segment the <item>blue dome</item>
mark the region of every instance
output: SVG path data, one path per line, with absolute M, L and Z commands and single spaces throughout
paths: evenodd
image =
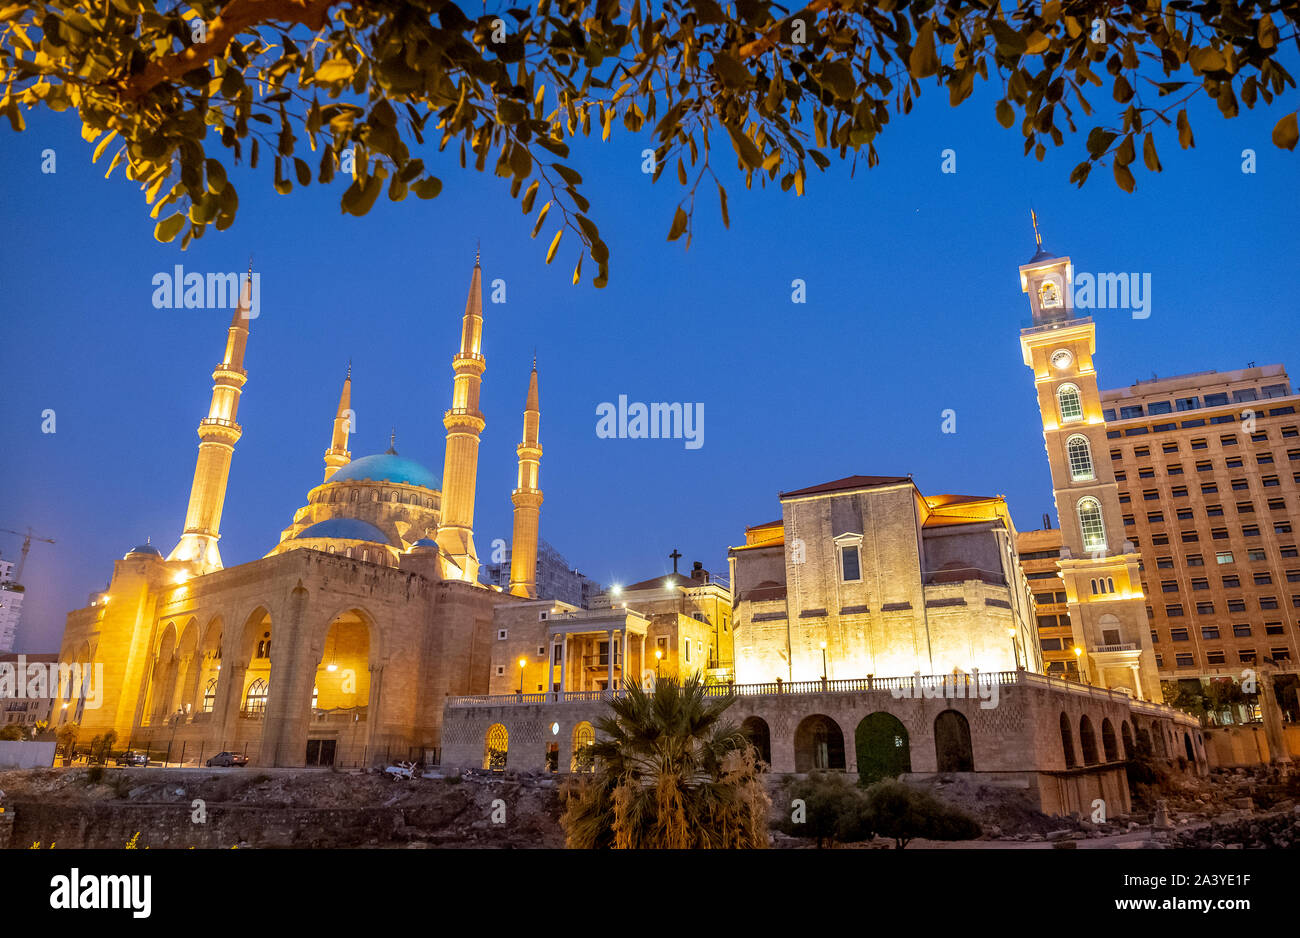
M 149 543 L 144 545 L 139 545 L 133 548 L 128 552 L 127 556 L 134 554 L 142 554 L 156 556 L 161 556 L 160 552 Z
M 344 466 L 331 476 L 329 482 L 354 481 L 384 481 L 412 485 L 434 490 L 440 490 L 440 480 L 426 468 L 413 460 L 391 454 L 379 454 L 362 457 Z
M 427 538 L 421 538 L 414 542 L 413 547 L 437 547 L 437 543 L 436 540 Z
M 347 518 L 334 518 L 318 522 L 308 527 L 298 534 L 295 539 L 312 538 L 330 538 L 365 541 L 387 545 L 389 541 L 382 531 L 368 522 Z

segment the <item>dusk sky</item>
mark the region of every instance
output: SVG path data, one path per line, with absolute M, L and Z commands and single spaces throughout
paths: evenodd
M 778 493 L 854 474 L 912 475 L 923 493 L 1005 494 L 1021 531 L 1055 511 L 1031 376 L 1019 357 L 1018 332 L 1030 315 L 1016 272 L 1034 251 L 1028 210 L 1037 209 L 1047 249 L 1072 256 L 1076 271 L 1151 273 L 1151 317 L 1099 310 L 1097 363 L 1103 388 L 1164 375 L 1278 362 L 1300 369 L 1296 295 L 1300 154 L 1275 149 L 1268 134 L 1291 103 L 1224 121 L 1211 101 L 1190 110 L 1197 148 L 1181 152 L 1171 131 L 1159 134 L 1162 175 L 1135 168 L 1137 192 L 1125 195 L 1101 166 L 1081 191 L 1066 182 L 1090 124 L 1042 163 L 1022 156 L 1023 137 L 995 123 L 992 97 L 982 89 L 955 111 L 929 83 L 918 107 L 879 136 L 880 167 L 814 172 L 803 199 L 771 187 L 746 193 L 729 148 L 714 155 L 730 196 L 731 230 L 722 228 L 714 188 L 702 185 L 692 247 L 664 241 L 681 190 L 670 171 L 655 186 L 639 169 L 647 135 L 575 142 L 573 158 L 612 256 L 610 286 L 570 285 L 577 241 L 567 234 L 553 266 L 543 265 L 550 230 L 534 241 L 505 180 L 460 169 L 452 156 L 425 155 L 445 188 L 435 201 L 379 202 L 365 219 L 339 214 L 343 181 L 276 196 L 269 166 L 231 171 L 241 199 L 237 223 L 190 245 L 156 243 L 141 191 L 92 163 L 75 114 L 29 113 L 26 133 L 0 132 L 5 364 L 0 391 L 0 528 L 33 529 L 57 544 L 33 543 L 18 650 L 57 651 L 66 613 L 108 582 L 114 560 L 148 537 L 165 555 L 180 537 L 213 365 L 221 359 L 229 311 L 153 309 L 151 280 L 158 271 L 243 271 L 251 251 L 262 279 L 260 316 L 253 322 L 220 550 L 228 567 L 265 555 L 321 476 L 345 365 L 353 360 L 354 458 L 383 451 L 395 426 L 398 451 L 442 475 L 445 411 L 476 241 L 481 241 L 485 285 L 504 278 L 507 303 L 485 301 L 483 411 L 475 528 L 481 557 L 510 532 L 512 491 L 530 361 L 537 350 L 541 396 L 542 536 L 584 573 L 607 585 L 670 572 L 670 550 L 726 576 L 726 547 L 743 542 L 744 527 L 779 517 Z M 704 404 L 703 447 L 687 450 L 682 440 L 599 440 L 595 408 L 624 394 L 630 401 Z M 0 556 L 16 561 L 22 539 L 2 534 Z M 41 150 L 56 150 L 57 173 L 41 173 Z M 807 281 L 807 304 L 791 303 L 793 279 Z M 940 173 L 943 149 L 956 150 L 957 173 Z M 1257 173 L 1241 172 L 1244 148 L 1257 151 Z M 940 432 L 944 409 L 956 410 L 957 433 Z M 45 409 L 56 411 L 57 433 L 41 433 Z

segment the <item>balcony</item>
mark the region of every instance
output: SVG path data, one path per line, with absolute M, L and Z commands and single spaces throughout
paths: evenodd
M 583 666 L 588 669 L 603 669 L 607 670 L 609 667 L 609 654 L 583 655 L 582 662 Z M 621 664 L 620 655 L 615 654 L 613 662 L 613 666 L 615 670 L 621 670 Z
M 1098 654 L 1114 652 L 1127 652 L 1136 651 L 1138 646 L 1134 643 L 1116 643 L 1097 646 L 1091 650 L 1093 654 Z

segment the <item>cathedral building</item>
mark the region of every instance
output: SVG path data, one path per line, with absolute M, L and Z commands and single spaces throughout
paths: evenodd
M 102 702 L 81 686 L 60 702 L 60 720 L 78 723 L 83 739 L 114 730 L 121 744 L 171 749 L 171 758 L 194 762 L 228 749 L 247 753 L 254 765 L 367 764 L 387 758 L 416 756 L 439 747 L 444 697 L 488 690 L 494 609 L 533 597 L 539 512 L 540 414 L 535 361 L 526 394 L 515 504 L 514 554 L 508 591 L 482 586 L 473 534 L 479 437 L 486 423 L 478 404 L 484 366 L 481 267 L 476 257 L 453 366 L 453 399 L 443 418 L 447 444 L 442 477 L 395 450 L 354 458 L 348 447 L 351 424 L 351 366 L 343 383 L 321 478 L 265 557 L 226 568 L 218 548 L 226 487 L 241 429 L 237 421 L 251 321 L 247 292 L 230 322 L 224 356 L 214 372 L 211 404 L 199 427 L 199 452 L 180 541 L 166 556 L 150 544 L 136 546 L 116 562 L 108 587 L 69 615 L 58 660 L 102 668 Z

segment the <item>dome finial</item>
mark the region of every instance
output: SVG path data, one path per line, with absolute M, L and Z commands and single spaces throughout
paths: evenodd
M 1031 207 L 1031 223 L 1033 227 L 1034 234 L 1036 245 L 1036 250 L 1041 253 L 1042 249 L 1042 239 L 1038 227 L 1036 212 Z
M 346 377 L 349 381 L 351 377 L 352 365 L 352 360 L 349 358 L 347 365 L 347 370 Z
M 397 451 L 395 449 L 395 428 L 393 428 L 390 433 L 390 445 L 386 453 L 389 455 L 397 455 Z

